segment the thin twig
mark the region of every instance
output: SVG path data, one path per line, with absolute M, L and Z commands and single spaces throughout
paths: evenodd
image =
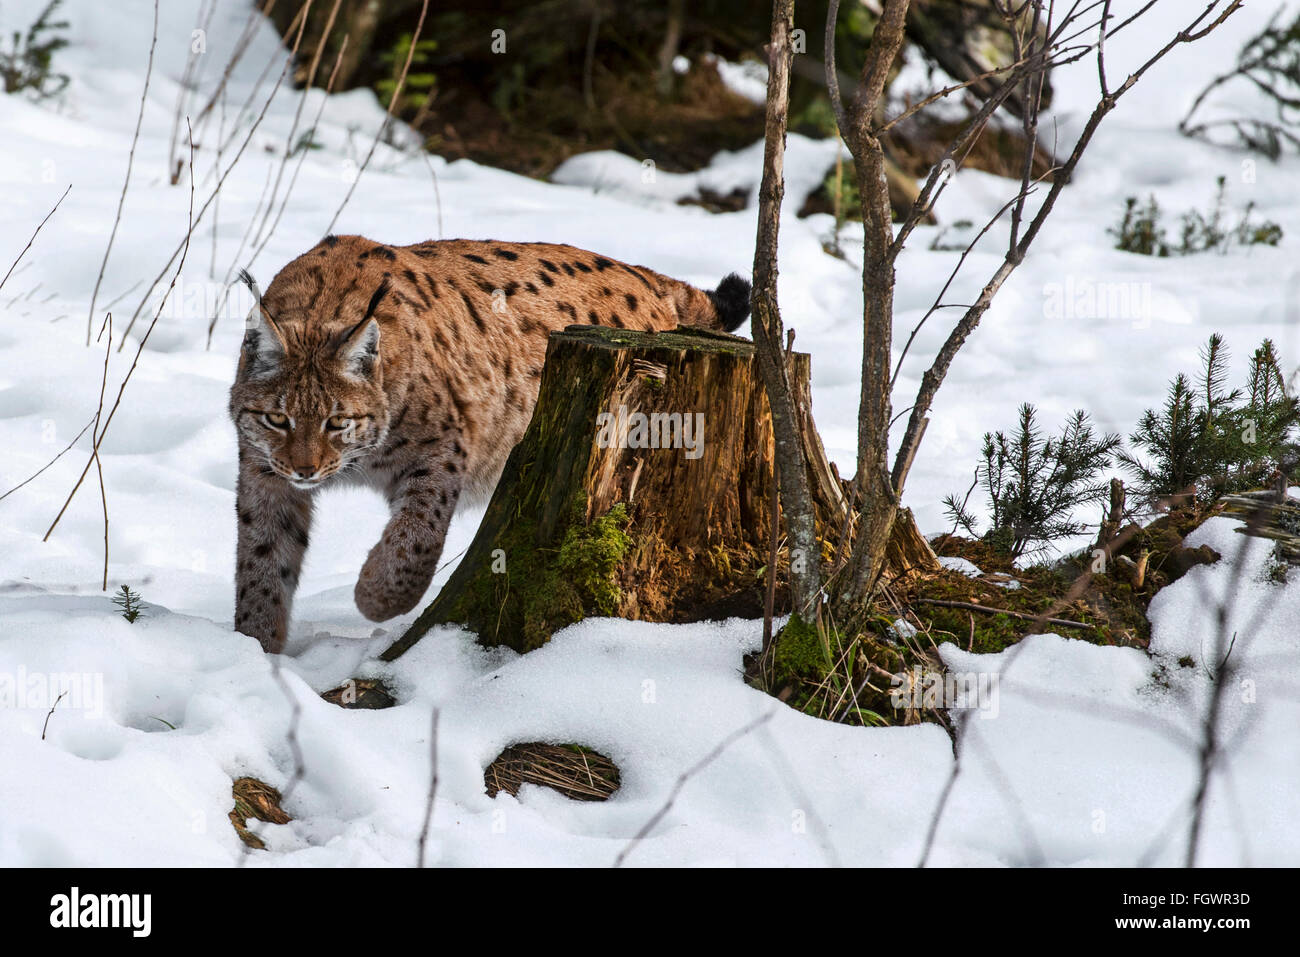
M 361 177 L 370 163 L 381 139 L 388 129 L 394 117 L 394 112 L 404 89 L 408 73 L 424 24 L 428 8 L 428 0 L 422 0 L 421 13 L 409 47 L 406 59 L 398 79 L 387 109 L 385 118 L 374 138 L 367 154 L 351 183 L 345 196 L 326 229 L 325 234 L 332 233 L 337 220 L 349 202 Z
M 103 510 L 104 554 L 102 590 L 107 591 L 109 552 L 109 518 L 101 456 L 96 449 L 93 453 L 96 466 Z M 105 395 L 108 367 L 111 353 L 112 333 L 112 315 L 110 311 L 106 317 L 99 334 L 102 339 L 106 327 L 108 334 L 106 344 L 100 391 L 95 418 L 95 428 L 93 434 L 97 434 Z
M 293 692 L 283 674 L 279 654 L 269 655 L 272 678 L 283 695 L 290 703 L 290 717 L 286 735 L 286 739 L 294 764 L 289 780 L 281 791 L 281 808 L 287 803 L 298 784 L 305 778 L 306 770 L 303 752 L 298 737 L 298 731 L 303 709 L 297 697 Z M 241 855 L 235 866 L 243 868 L 251 852 L 251 847 L 243 842 Z
M 22 482 L 0 495 L 0 502 L 28 484 L 53 465 L 67 452 L 72 449 L 80 439 L 95 423 L 96 419 L 92 418 L 70 442 L 45 465 Z
M 220 219 L 219 196 L 214 200 L 214 216 L 211 234 L 211 249 L 210 254 L 209 277 L 214 279 L 216 274 L 215 263 L 217 254 Z M 223 90 L 220 100 L 218 135 L 218 143 L 214 167 L 219 177 L 223 150 L 221 140 L 225 130 L 226 114 L 226 98 Z
M 251 269 L 276 231 L 293 192 L 299 173 L 309 151 L 305 149 L 300 152 L 299 157 L 279 208 L 269 230 L 251 254 L 248 264 L 245 268 Z M 215 327 L 224 309 L 232 288 L 231 275 L 238 262 L 238 252 L 224 279 L 222 295 L 209 323 L 205 349 L 210 350 Z M 350 38 L 350 34 L 345 34 L 327 84 L 324 97 L 322 97 L 311 128 L 313 131 L 318 127 L 324 108 L 333 89 L 337 74 Z M 441 209 L 439 204 L 439 220 L 441 223 Z
M 269 18 L 273 10 L 276 0 L 270 0 L 260 11 L 255 3 L 250 9 L 248 17 L 232 51 L 232 55 L 225 66 L 221 79 L 205 105 L 194 119 L 194 123 L 201 134 L 213 109 L 217 104 L 218 98 L 224 95 L 234 69 L 247 50 L 263 17 Z
M 296 44 L 289 44 L 289 37 L 296 29 L 298 40 L 303 35 L 300 26 L 305 20 L 305 15 L 314 0 L 303 0 L 293 18 L 281 36 L 281 45 L 293 47 L 285 65 L 291 67 L 297 51 Z M 278 57 L 273 55 L 266 63 L 237 113 L 237 117 L 241 116 L 251 108 Z M 237 134 L 238 121 L 228 136 L 226 145 L 229 146 Z
M 431 778 L 426 803 L 424 819 L 418 843 L 417 867 L 423 868 L 425 864 L 425 848 L 432 821 L 438 784 L 438 737 L 439 709 L 435 706 L 432 711 L 430 736 L 431 762 Z
M 11 265 L 4 277 L 0 281 L 0 290 L 4 286 L 26 253 L 30 249 L 41 229 L 59 207 L 71 188 L 70 183 L 64 193 L 37 227 L 26 245 Z
M 270 221 L 285 169 L 294 147 L 294 136 L 297 131 L 305 104 L 312 87 L 326 43 L 333 28 L 342 0 L 335 0 L 316 48 L 286 140 L 286 144 L 271 192 L 271 197 L 253 240 L 256 249 Z M 299 41 L 306 26 L 308 18 L 304 17 L 299 27 Z
M 614 867 L 620 867 L 631 852 L 654 828 L 670 810 L 679 794 L 689 779 L 701 771 L 720 756 L 730 746 L 773 718 L 779 709 L 779 705 L 770 709 L 762 715 L 730 733 L 699 761 L 679 776 L 664 803 L 619 853 L 614 862 Z
M 434 188 L 436 205 L 438 234 L 439 239 L 443 239 L 443 220 L 439 184 L 437 174 L 427 152 L 421 149 L 420 154 L 430 172 Z
M 46 733 L 48 729 L 49 721 L 58 705 L 68 692 L 66 690 L 61 692 L 47 714 L 42 730 L 41 741 L 46 740 Z
M 180 159 L 173 163 L 175 154 L 181 118 L 186 115 L 185 107 L 197 85 L 194 67 L 202 62 L 201 55 L 191 40 L 191 49 L 178 85 L 178 90 L 167 154 L 167 171 L 172 186 L 179 181 Z M 202 34 L 206 34 L 216 7 L 216 0 L 209 7 L 208 0 L 200 0 L 195 22 L 196 29 Z
M 119 388 L 114 404 L 95 435 L 91 455 L 55 519 L 43 537 L 43 541 L 47 541 L 72 501 L 89 471 L 90 466 L 97 460 L 100 445 L 120 405 L 124 391 L 134 372 L 147 342 L 160 317 L 185 263 L 195 223 L 194 214 L 194 183 L 192 130 L 187 117 L 187 130 L 189 134 L 191 190 L 189 212 L 189 224 L 180 263 L 159 305 L 158 310 L 140 342 L 131 364 Z
M 86 343 L 87 347 L 90 346 L 95 303 L 120 222 L 133 166 L 134 156 L 139 137 L 145 110 L 158 31 L 158 22 L 159 0 L 154 0 L 153 23 L 152 38 L 148 56 L 145 79 L 138 114 L 128 158 L 127 167 L 115 217 L 88 309 Z
M 197 215 L 192 217 L 191 228 L 174 251 L 149 287 L 151 292 L 161 281 L 182 251 L 187 252 L 193 228 L 201 222 L 208 208 L 212 204 L 222 188 L 226 179 L 236 166 L 267 113 L 270 106 L 291 66 L 293 57 L 296 53 L 296 47 L 286 60 L 279 79 L 264 103 L 260 112 L 248 131 L 229 167 L 222 173 L 212 193 L 200 209 Z M 137 306 L 119 342 L 118 351 L 121 352 L 137 319 L 147 303 L 148 293 Z M 191 186 L 193 192 L 193 176 Z

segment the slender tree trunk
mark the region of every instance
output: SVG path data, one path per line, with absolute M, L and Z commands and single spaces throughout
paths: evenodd
M 781 504 L 790 542 L 792 610 L 808 616 L 820 590 L 820 550 L 817 542 L 813 503 L 801 430 L 803 418 L 791 382 L 783 345 L 783 329 L 777 297 L 777 252 L 781 206 L 784 190 L 784 151 L 792 48 L 793 0 L 775 0 L 770 44 L 763 175 L 760 190 L 752 301 L 753 316 L 751 327 L 760 369 L 772 413 Z
M 860 191 L 864 226 L 864 257 L 862 282 L 864 306 L 862 373 L 858 427 L 857 487 L 862 491 L 863 511 L 850 564 L 851 594 L 864 600 L 870 596 L 884 564 L 885 553 L 897 511 L 898 499 L 888 472 L 888 439 L 892 406 L 889 387 L 892 339 L 894 268 L 890 253 L 892 212 L 880 139 L 863 131 L 853 149 Z
M 656 85 L 660 96 L 666 97 L 672 92 L 674 75 L 673 62 L 679 51 L 685 12 L 685 0 L 668 0 L 668 9 L 664 40 L 658 53 L 658 68 L 656 74 Z
M 853 156 L 860 193 L 864 235 L 862 286 L 864 303 L 862 373 L 858 423 L 857 487 L 862 508 L 847 573 L 836 591 L 835 610 L 841 621 L 855 619 L 871 598 L 886 563 L 888 548 L 899 512 L 898 491 L 890 476 L 888 443 L 892 407 L 890 394 L 894 272 L 892 212 L 887 162 L 874 119 L 891 67 L 902 44 L 908 0 L 889 0 L 877 25 L 861 83 L 849 110 L 837 109 L 837 122 Z M 833 24 L 828 26 L 828 44 L 832 36 Z M 838 108 L 838 89 L 833 91 Z

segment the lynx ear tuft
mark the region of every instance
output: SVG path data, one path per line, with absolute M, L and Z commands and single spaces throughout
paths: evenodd
M 241 351 L 241 374 L 251 378 L 265 377 L 277 371 L 285 356 L 285 341 L 280 329 L 266 309 L 256 282 L 246 270 L 240 269 L 239 277 L 248 287 L 254 298 L 254 304 L 246 320 L 246 330 Z
M 276 329 L 261 313 L 254 309 L 249 315 L 241 352 L 241 373 L 248 378 L 262 378 L 273 374 L 281 367 L 285 354 L 285 349 Z
M 335 354 L 344 364 L 348 374 L 367 379 L 373 377 L 379 349 L 380 326 L 373 316 L 380 303 L 389 291 L 389 281 L 386 275 L 371 298 L 363 318 L 341 336 Z
M 336 354 L 344 364 L 347 373 L 356 377 L 368 379 L 373 377 L 379 353 L 380 329 L 378 322 L 372 318 L 351 329 Z

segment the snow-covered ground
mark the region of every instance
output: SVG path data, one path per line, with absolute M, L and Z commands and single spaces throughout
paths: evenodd
M 47 543 L 42 539 L 87 460 L 87 439 L 0 505 L 0 864 L 233 864 L 242 850 L 227 820 L 231 779 L 247 773 L 283 786 L 296 770 L 288 730 L 296 701 L 304 772 L 287 805 L 294 823 L 264 829 L 271 852 L 250 855 L 253 865 L 413 864 L 429 786 L 432 710 L 438 709 L 438 787 L 426 861 L 441 864 L 610 864 L 669 797 L 680 775 L 736 730 L 768 716 L 685 783 L 666 815 L 628 855 L 629 864 L 914 864 L 955 759 L 940 728 L 851 729 L 802 716 L 745 686 L 737 672 L 762 629 L 753 621 L 676 626 L 589 619 L 528 656 L 482 650 L 464 630 L 441 628 L 391 667 L 374 658 L 410 618 L 375 629 L 352 607 L 352 583 L 386 516 L 380 500 L 359 490 L 326 494 L 302 579 L 290 645 L 277 673 L 253 640 L 232 632 L 235 437 L 224 410 L 247 302 L 233 296 L 204 347 L 225 274 L 279 164 L 300 95 L 284 87 L 195 233 L 177 289 L 143 353 L 101 450 L 110 518 L 110 590 L 126 581 L 148 601 L 144 618 L 128 625 L 101 591 L 102 509 L 93 471 Z M 1174 126 L 1205 78 L 1220 72 L 1277 6 L 1261 2 L 1240 13 L 1206 43 L 1175 51 L 1126 97 L 1106 123 L 1036 246 L 958 357 L 937 401 L 904 497 L 928 532 L 943 528 L 942 495 L 966 488 L 984 431 L 1010 425 L 1020 401 L 1035 401 L 1046 424 L 1081 406 L 1105 429 L 1126 433 L 1215 330 L 1235 349 L 1235 371 L 1266 334 L 1291 364 L 1300 356 L 1298 160 L 1270 163 L 1183 139 Z M 945 649 L 952 669 L 982 675 L 992 694 L 964 730 L 962 767 L 930 854 L 931 864 L 1171 864 L 1181 862 L 1197 760 L 1194 742 L 1216 664 L 1213 604 L 1225 594 L 1240 685 L 1225 698 L 1222 730 L 1233 746 L 1209 793 L 1201 863 L 1293 864 L 1298 861 L 1300 590 L 1264 583 L 1265 545 L 1241 552 L 1231 521 L 1215 518 L 1193 536 L 1228 556 L 1216 567 L 1198 567 L 1154 601 L 1152 655 L 1040 635 L 997 657 Z M 71 45 L 54 60 L 72 83 L 55 103 L 0 95 L 0 267 L 6 268 L 69 183 L 73 188 L 0 293 L 0 495 L 46 464 L 95 414 L 105 349 L 85 344 L 88 306 L 119 198 L 149 49 L 152 3 L 68 0 Z M 708 286 L 752 262 L 754 210 L 714 215 L 674 201 L 698 188 L 754 187 L 762 148 L 722 156 L 704 172 L 678 178 L 609 153 L 575 158 L 553 184 L 430 156 L 438 187 L 421 155 L 381 145 L 335 229 L 402 244 L 444 236 L 569 242 Z M 783 315 L 813 359 L 815 417 L 844 474 L 853 463 L 862 297 L 850 228 L 844 237 L 849 263 L 823 253 L 830 217 L 795 218 L 803 189 L 820 181 L 836 147 L 792 137 L 780 266 Z M 125 211 L 96 307 L 95 330 L 112 302 L 115 336 L 186 231 L 190 181 L 168 184 L 168 148 L 198 0 L 162 6 L 152 82 Z M 370 94 L 330 97 L 282 221 L 251 270 L 265 286 L 281 265 L 320 239 L 383 117 Z M 1154 193 L 1169 213 L 1207 205 L 1222 174 L 1233 207 L 1252 201 L 1287 233 L 1280 247 L 1164 261 L 1118 253 L 1106 235 L 1127 196 Z M 610 755 L 622 769 L 622 788 L 605 804 L 575 804 L 541 788 L 487 798 L 481 771 L 503 746 L 522 740 L 580 741 Z M 928 249 L 938 230 L 919 228 L 898 269 L 896 349 L 936 295 L 958 253 Z M 226 96 L 224 171 L 279 71 L 277 67 L 241 111 L 278 42 L 263 23 Z M 985 218 L 1012 194 L 1008 181 L 960 170 L 936 209 L 943 222 Z M 1112 78 L 1180 27 L 1188 5 L 1161 0 L 1148 22 L 1106 45 Z M 193 117 L 213 90 L 247 16 L 243 4 L 223 2 L 208 29 Z M 1057 73 L 1054 130 L 1069 145 L 1097 93 L 1094 63 Z M 380 712 L 342 711 L 317 695 L 353 675 L 385 676 L 400 705 Z M 894 406 L 905 409 L 946 328 L 932 319 L 904 362 Z M 196 132 L 196 210 L 214 187 L 221 110 Z M 993 229 L 946 300 L 967 302 L 992 271 L 1003 238 Z M 1137 294 L 1117 315 L 1076 307 L 1088 283 Z M 106 372 L 111 404 L 158 298 Z M 0 9 L 0 35 L 29 24 L 44 0 L 8 1 Z M 466 547 L 481 513 L 467 510 L 453 522 L 446 555 Z M 49 715 L 52 683 L 75 674 L 85 681 Z M 310 93 L 299 136 L 321 102 Z

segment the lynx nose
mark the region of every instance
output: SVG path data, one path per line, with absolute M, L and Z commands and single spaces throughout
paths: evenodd
M 293 478 L 303 481 L 308 481 L 312 479 L 316 476 L 318 469 L 314 466 L 295 466 L 293 470 Z

